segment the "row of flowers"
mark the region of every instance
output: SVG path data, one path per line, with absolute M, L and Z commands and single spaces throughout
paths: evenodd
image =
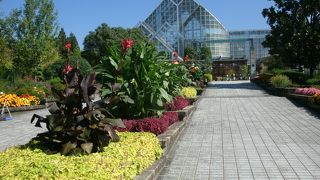
M 312 103 L 319 104 L 320 104 L 320 89 L 314 88 L 298 88 L 295 90 L 295 94 L 305 95 L 309 96 L 313 96 L 312 100 L 314 102 Z
M 3 106 L 5 105 L 9 107 L 19 107 L 24 106 L 39 105 L 40 103 L 40 101 L 38 97 L 29 95 L 30 94 L 23 94 L 19 96 L 15 94 L 1 94 L 0 97 L 0 105 Z

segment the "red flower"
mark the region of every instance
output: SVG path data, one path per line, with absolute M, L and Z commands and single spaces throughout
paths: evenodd
M 178 52 L 177 51 L 173 51 L 172 53 L 175 58 L 179 57 L 178 56 Z
M 66 49 L 70 50 L 72 45 L 71 44 L 70 42 L 66 42 L 66 46 L 65 44 Z
M 68 65 L 64 68 L 63 73 L 66 74 L 72 70 L 74 68 L 70 65 Z
M 186 62 L 190 61 L 189 60 L 189 55 L 187 55 L 182 59 Z
M 129 49 L 133 46 L 134 42 L 132 39 L 125 39 L 121 41 L 122 48 L 123 52 L 127 52 L 128 50 Z

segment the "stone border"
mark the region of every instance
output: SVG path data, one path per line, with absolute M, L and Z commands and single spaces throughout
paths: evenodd
M 9 109 L 11 113 L 13 112 L 26 111 L 33 110 L 42 109 L 46 108 L 46 105 L 32 105 L 34 106 L 30 106 L 14 107 L 9 107 Z
M 174 143 L 179 137 L 182 131 L 183 131 L 190 120 L 193 113 L 196 108 L 194 105 L 191 105 L 186 107 L 182 110 L 178 112 L 180 121 L 173 124 L 167 129 L 167 131 L 162 134 L 159 135 L 158 138 L 160 144 L 163 149 L 163 154 L 161 158 L 153 163 L 151 166 L 144 170 L 143 170 L 141 174 L 136 176 L 133 180 L 152 180 L 157 179 L 160 174 L 160 173 L 165 166 L 167 160 Z M 183 116 L 182 121 L 180 118 Z
M 295 87 L 281 88 L 277 88 L 271 87 L 265 84 L 254 81 L 250 81 L 253 83 L 254 83 L 262 89 L 266 91 L 268 93 L 275 96 L 283 97 L 287 97 L 291 94 L 294 93 L 295 89 L 296 89 Z
M 314 97 L 306 95 L 294 94 L 289 94 L 288 98 L 293 100 L 304 106 L 308 107 L 314 110 L 320 111 L 320 105 L 319 105 L 312 103 L 312 98 Z

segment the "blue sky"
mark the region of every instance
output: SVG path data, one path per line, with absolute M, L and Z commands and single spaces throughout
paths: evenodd
M 59 26 L 64 28 L 67 34 L 73 32 L 76 36 L 81 47 L 83 40 L 88 33 L 95 30 L 101 23 L 107 23 L 109 26 L 114 27 L 120 26 L 126 28 L 134 27 L 140 21 L 142 21 L 160 4 L 161 0 L 82 0 L 56 0 L 54 1 L 58 15 Z M 267 29 L 269 29 L 269 27 L 261 14 L 262 9 L 270 7 L 273 3 L 267 0 L 196 0 L 218 18 L 223 25 L 229 30 Z M 0 3 L 0 13 L 5 16 L 14 8 L 19 8 L 23 7 L 24 0 L 2 0 Z

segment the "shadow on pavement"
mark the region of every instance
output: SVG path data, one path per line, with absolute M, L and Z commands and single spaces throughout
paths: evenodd
M 259 90 L 264 90 L 262 89 L 253 83 L 252 83 L 249 81 L 217 81 L 213 83 L 209 83 L 207 86 L 208 89 L 242 89 Z

